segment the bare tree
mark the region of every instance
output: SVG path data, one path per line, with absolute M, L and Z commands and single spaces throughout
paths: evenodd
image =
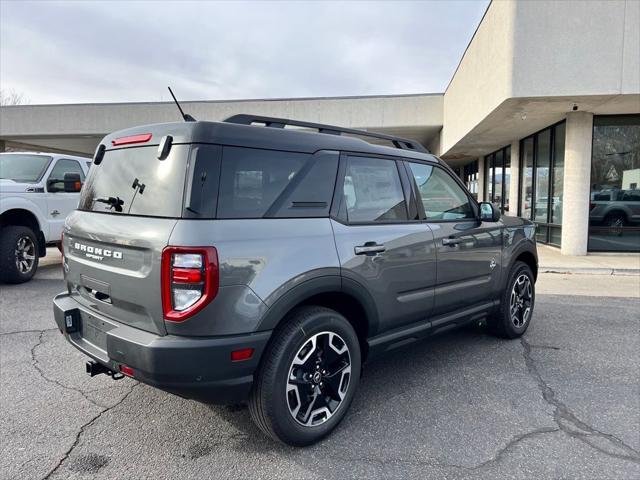
M 28 103 L 28 101 L 23 94 L 15 91 L 14 90 L 0 89 L 0 106 L 20 105 L 23 104 Z

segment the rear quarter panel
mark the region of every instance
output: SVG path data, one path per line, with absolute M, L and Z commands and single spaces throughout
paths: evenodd
M 172 233 L 169 245 L 192 246 L 212 246 L 217 249 L 220 268 L 220 288 L 217 296 L 207 307 L 184 323 L 167 324 L 168 333 L 184 335 L 221 335 L 245 333 L 255 331 L 269 308 L 280 298 L 296 286 L 319 277 L 340 277 L 340 268 L 329 218 L 300 219 L 179 220 Z

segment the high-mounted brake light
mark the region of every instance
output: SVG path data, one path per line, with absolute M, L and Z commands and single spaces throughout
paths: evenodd
M 117 138 L 111 141 L 113 146 L 125 145 L 139 143 L 144 143 L 149 141 L 152 137 L 152 133 L 143 133 L 145 134 L 140 134 L 124 137 Z
M 165 320 L 175 322 L 181 322 L 187 319 L 205 307 L 217 294 L 219 286 L 219 270 L 217 252 L 214 247 L 179 247 L 169 246 L 162 251 L 162 272 L 161 276 L 163 312 Z

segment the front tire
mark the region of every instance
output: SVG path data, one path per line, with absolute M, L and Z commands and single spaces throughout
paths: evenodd
M 23 226 L 7 226 L 2 229 L 0 240 L 0 282 L 17 284 L 27 282 L 33 277 L 37 269 L 39 261 L 38 252 L 38 242 L 35 234 L 30 228 Z
M 531 269 L 525 262 L 517 261 L 512 267 L 505 291 L 503 293 L 499 309 L 488 321 L 489 330 L 495 335 L 503 338 L 512 339 L 522 336 L 526 331 L 530 324 L 535 302 L 535 280 Z
M 290 314 L 283 325 L 274 332 L 274 339 L 267 349 L 256 377 L 249 401 L 249 409 L 253 420 L 263 432 L 278 441 L 295 446 L 305 446 L 315 443 L 330 433 L 340 422 L 346 413 L 352 401 L 359 382 L 361 369 L 361 356 L 358 338 L 351 324 L 339 313 L 324 307 L 306 306 L 297 309 Z

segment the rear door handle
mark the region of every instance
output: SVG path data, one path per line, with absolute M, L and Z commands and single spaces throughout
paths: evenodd
M 354 251 L 356 255 L 366 255 L 370 256 L 385 252 L 386 248 L 384 245 L 377 244 L 376 242 L 367 242 L 363 245 L 354 247 Z
M 455 246 L 461 243 L 462 243 L 463 240 L 460 238 L 443 238 L 442 240 L 442 244 L 446 246 Z

